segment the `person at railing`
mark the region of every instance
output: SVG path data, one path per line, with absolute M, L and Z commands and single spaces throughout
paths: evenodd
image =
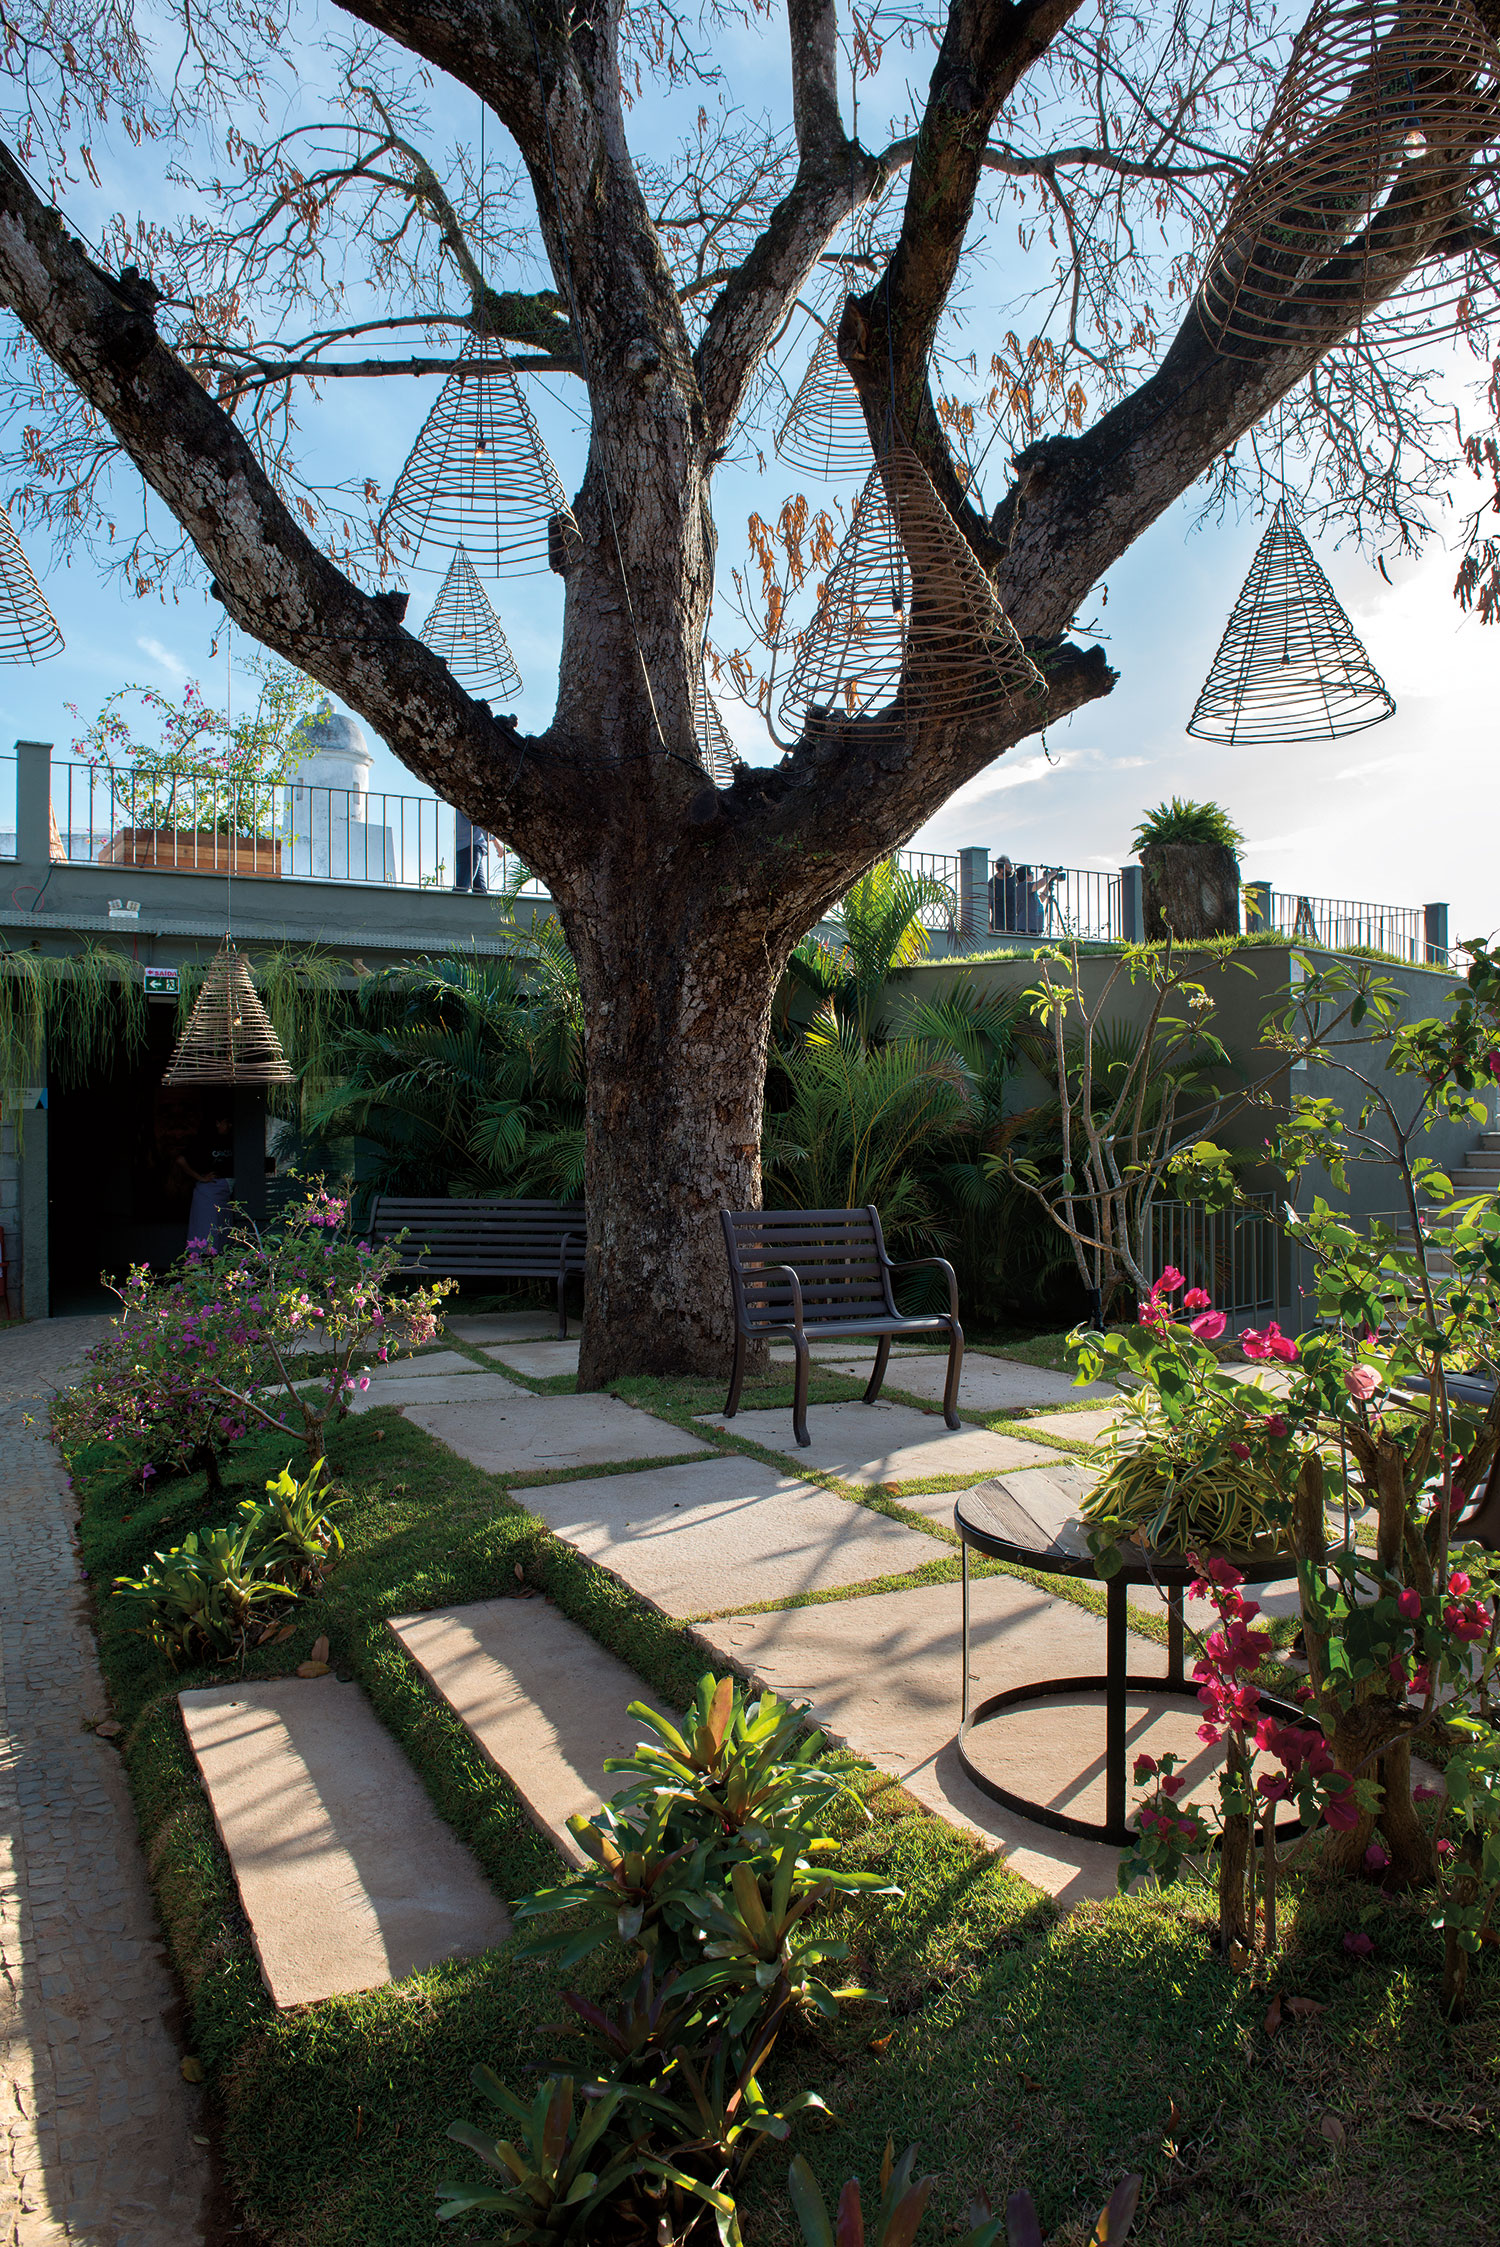
M 464 812 L 455 810 L 456 873 L 454 886 L 457 890 L 483 894 L 487 892 L 487 870 L 489 838 L 485 832 L 476 828 Z
M 1048 902 L 1061 869 L 1044 868 L 1039 875 L 1029 864 L 1015 865 L 1003 854 L 995 860 L 989 888 L 991 929 L 1002 934 L 1040 933 L 1045 929 Z
M 234 1189 L 233 1124 L 229 1116 L 215 1117 L 211 1128 L 200 1133 L 190 1155 L 178 1153 L 173 1166 L 193 1184 L 187 1231 L 187 1243 L 206 1241 L 214 1254 L 221 1248 Z

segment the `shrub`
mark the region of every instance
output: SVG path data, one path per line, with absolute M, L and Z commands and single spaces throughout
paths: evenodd
M 1223 846 L 1238 857 L 1245 838 L 1224 807 L 1212 802 L 1201 802 L 1175 797 L 1145 812 L 1129 847 L 1138 854 L 1155 845 L 1208 844 Z

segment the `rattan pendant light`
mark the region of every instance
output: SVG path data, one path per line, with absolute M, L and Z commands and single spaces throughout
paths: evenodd
M 164 1077 L 163 1084 L 175 1086 L 263 1086 L 296 1081 L 251 977 L 248 964 L 227 935 L 210 966 Z
M 922 724 L 975 717 L 1021 697 L 1044 693 L 1043 684 L 989 583 L 910 447 L 897 442 L 884 453 L 857 501 L 849 531 L 833 561 L 813 619 L 801 636 L 779 707 L 780 724 L 792 736 L 818 723 L 858 717 L 905 736 Z
M 1424 346 L 1462 329 L 1479 340 L 1500 303 L 1491 248 L 1500 211 L 1495 138 L 1500 132 L 1500 54 L 1468 0 L 1316 0 L 1297 38 L 1271 114 L 1206 266 L 1199 298 L 1199 318 L 1218 350 L 1240 357 L 1305 337 L 1310 349 L 1321 348 L 1331 327 L 1391 351 Z M 1441 241 L 1466 245 L 1407 274 L 1413 254 Z
M 853 382 L 838 355 L 835 340 L 848 294 L 844 295 L 821 336 L 774 441 L 779 458 L 826 481 L 869 475 L 872 453 L 864 411 Z
M 495 337 L 482 337 L 469 347 L 447 379 L 399 475 L 380 524 L 380 536 L 414 560 L 427 548 L 454 554 L 461 547 L 489 575 L 535 575 L 548 569 L 554 518 L 577 531 L 560 482 L 507 353 Z
M 1259 546 L 1186 731 L 1208 741 L 1250 746 L 1309 740 L 1331 740 L 1366 729 L 1393 715 L 1395 705 L 1284 502 L 1279 502 Z
M 7 510 L 0 504 L 0 663 L 38 663 L 63 650 L 64 639 L 18 540 Z
M 496 613 L 481 586 L 465 548 L 459 544 L 421 634 L 425 644 L 444 661 L 455 677 L 475 698 L 487 701 L 520 691 L 521 676 Z

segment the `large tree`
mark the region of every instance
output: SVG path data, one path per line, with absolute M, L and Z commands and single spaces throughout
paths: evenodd
M 739 26 L 786 42 L 790 134 L 703 103 L 713 33 L 657 0 L 339 0 L 352 32 L 329 115 L 256 130 L 255 93 L 326 44 L 331 17 L 228 3 L 210 21 L 182 0 L 182 51 L 165 56 L 161 16 L 5 0 L 15 154 L 0 161 L 0 292 L 36 355 L 13 379 L 29 497 L 67 528 L 119 510 L 109 482 L 127 464 L 165 505 L 234 623 L 338 693 L 441 795 L 517 848 L 549 886 L 579 965 L 587 1022 L 590 1295 L 580 1376 L 587 1387 L 626 1372 L 723 1365 L 730 1313 L 715 1212 L 759 1201 L 762 1089 L 772 994 L 793 945 L 863 872 L 1011 745 L 1110 690 L 1104 653 L 1068 638 L 1080 604 L 1132 542 L 1194 483 L 1223 464 L 1283 400 L 1320 462 L 1324 499 L 1367 528 L 1420 531 L 1420 491 L 1442 472 L 1419 379 L 1369 349 L 1354 306 L 1329 301 L 1247 352 L 1217 353 L 1193 297 L 1198 257 L 1242 171 L 1287 45 L 1253 0 L 959 0 L 841 18 L 837 0 L 748 1 Z M 908 439 L 1042 674 L 1045 694 L 904 728 L 820 722 L 780 759 L 714 788 L 696 756 L 693 705 L 716 573 L 712 486 L 797 306 L 831 269 L 854 280 L 836 337 L 877 447 L 894 427 Z M 301 483 L 294 392 L 448 366 L 465 329 L 509 338 L 519 366 L 548 369 L 586 392 L 591 434 L 572 535 L 553 541 L 566 592 L 553 720 L 530 737 L 471 698 L 403 622 L 348 517 Z M 942 389 L 947 317 L 964 258 L 1013 213 L 1024 256 L 1054 244 L 1055 316 L 1010 306 L 989 400 L 1014 448 L 1007 490 L 983 509 L 964 446 L 972 409 Z M 112 118 L 167 155 L 158 207 L 80 242 L 64 216 L 83 142 Z M 472 90 L 521 160 L 502 209 L 464 150 L 442 164 L 420 132 L 420 65 Z M 1474 243 L 1464 166 L 1447 203 L 1382 244 L 1388 291 Z M 698 111 L 679 156 L 633 153 L 631 95 L 649 71 Z M 841 55 L 870 106 L 922 54 L 931 74 L 878 148 L 863 146 L 841 86 Z M 493 275 L 539 235 L 551 286 L 501 289 Z M 420 361 L 388 355 L 404 325 L 442 346 Z M 965 284 L 971 296 L 1001 287 L 981 261 Z M 143 582 L 154 567 L 147 537 L 130 549 Z

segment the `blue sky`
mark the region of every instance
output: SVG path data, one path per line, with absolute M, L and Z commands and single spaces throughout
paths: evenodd
M 913 841 L 936 850 L 977 843 L 1021 857 L 1086 867 L 1119 866 L 1141 808 L 1171 793 L 1216 797 L 1246 832 L 1245 873 L 1284 889 L 1397 903 L 1450 902 L 1456 936 L 1489 931 L 1500 919 L 1500 885 L 1493 862 L 1498 631 L 1462 615 L 1450 595 L 1456 559 L 1436 540 L 1418 560 L 1391 563 L 1389 586 L 1355 547 L 1319 543 L 1319 558 L 1399 706 L 1392 720 L 1346 741 L 1234 752 L 1188 739 L 1183 728 L 1264 525 L 1253 517 L 1195 529 L 1192 494 L 1111 570 L 1102 622 L 1120 682 L 1112 694 L 1037 742 L 1023 743 L 952 798 Z M 225 698 L 225 655 L 209 656 L 223 613 L 197 588 L 143 601 L 100 579 L 83 556 L 59 567 L 36 531 L 25 542 L 68 641 L 65 654 L 42 667 L 0 669 L 0 740 L 50 738 L 64 755 L 77 730 L 64 705 L 74 701 L 87 718 L 113 688 L 130 680 L 170 688 L 194 676 L 217 703 Z M 333 386 L 305 418 L 309 453 L 322 477 L 371 473 L 388 489 L 438 386 L 405 379 Z M 559 581 L 543 576 L 489 585 L 527 684 L 516 708 L 524 726 L 547 722 L 561 597 Z M 796 482 L 773 464 L 765 477 L 727 466 L 716 489 L 722 575 L 744 556 L 744 522 L 751 505 L 766 514 Z M 734 29 L 719 42 L 727 73 L 746 110 L 783 108 L 781 49 Z M 113 208 L 171 214 L 161 179 L 128 149 L 106 160 L 103 194 L 69 209 L 80 227 Z M 566 485 L 576 483 L 583 455 L 574 384 L 533 384 L 533 403 Z M 976 347 L 1005 312 L 1003 275 L 982 262 L 968 285 Z M 723 711 L 741 753 L 756 762 L 778 755 L 756 716 L 729 701 Z M 439 571 L 411 573 L 410 623 L 419 627 L 439 583 Z M 377 747 L 376 787 L 416 789 L 389 751 Z M 439 116 L 453 130 L 472 109 L 470 98 L 438 87 Z M 649 99 L 630 119 L 636 145 L 647 145 L 661 124 Z M 786 374 L 795 383 L 807 346 L 789 348 Z

